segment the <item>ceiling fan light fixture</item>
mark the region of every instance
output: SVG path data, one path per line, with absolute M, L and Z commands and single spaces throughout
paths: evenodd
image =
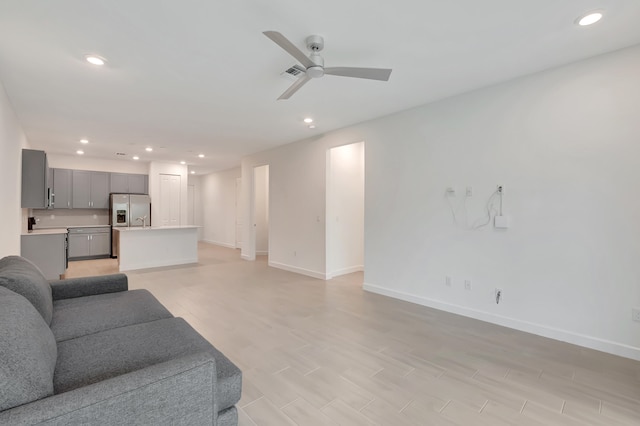
M 308 117 L 309 118 L 305 118 L 303 121 L 308 124 L 313 122 L 313 119 Z
M 603 12 L 601 11 L 592 11 L 588 13 L 584 15 L 583 15 L 576 20 L 576 23 L 580 26 L 588 26 L 596 23 L 601 20 L 603 16 Z

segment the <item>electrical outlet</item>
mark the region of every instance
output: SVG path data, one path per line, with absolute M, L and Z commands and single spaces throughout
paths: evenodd
M 635 321 L 640 322 L 640 308 L 632 308 L 632 317 L 633 321 Z
M 467 186 L 469 187 L 466 187 L 466 195 L 467 197 L 471 197 L 473 194 L 473 188 L 471 186 Z
M 464 286 L 466 290 L 472 290 L 472 284 L 471 280 L 468 279 L 464 281 Z
M 451 287 L 452 283 L 452 278 L 450 276 L 446 276 L 445 279 L 445 284 L 447 287 Z
M 503 299 L 503 290 L 499 288 L 496 288 L 494 293 L 495 299 L 496 304 L 499 304 Z
M 504 186 L 502 185 L 497 185 L 497 192 L 500 194 L 504 194 Z

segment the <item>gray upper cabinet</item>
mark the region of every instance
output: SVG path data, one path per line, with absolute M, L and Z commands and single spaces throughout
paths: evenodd
M 111 173 L 110 182 L 111 180 L 111 193 L 123 193 L 148 194 L 148 182 L 147 184 L 148 177 L 147 175 L 137 174 Z
M 72 175 L 73 184 L 72 185 L 72 204 L 73 208 L 91 208 L 91 172 L 85 171 L 73 170 Z
M 110 187 L 112 193 L 129 193 L 129 185 L 128 174 L 118 173 L 111 173 L 110 180 Z
M 108 209 L 109 207 L 109 173 L 103 172 L 91 172 L 91 208 Z
M 129 174 L 129 193 L 140 194 L 148 194 L 148 175 L 133 174 Z
M 103 172 L 97 172 L 74 170 L 72 172 L 72 204 L 73 208 L 84 208 L 109 209 L 109 173 Z
M 46 153 L 42 151 L 22 149 L 22 175 L 21 198 L 21 208 L 36 208 L 43 209 L 49 207 L 49 173 Z
M 64 208 L 65 209 L 72 208 L 72 171 L 68 169 L 53 169 L 53 184 L 52 207 L 58 209 Z

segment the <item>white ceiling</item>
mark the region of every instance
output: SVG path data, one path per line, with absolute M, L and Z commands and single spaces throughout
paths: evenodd
M 74 155 L 81 138 L 90 139 L 84 155 L 116 159 L 115 152 L 126 152 L 126 162 L 136 153 L 144 161 L 187 161 L 198 174 L 237 166 L 242 156 L 498 82 L 640 43 L 640 1 L 636 0 L 326 0 L 317 3 L 287 0 L 247 0 L 225 1 L 201 0 L 4 0 L 0 2 L 0 78 L 32 146 L 53 153 Z M 304 38 L 312 33 L 325 37 L 324 65 L 393 68 L 389 82 L 327 76 L 310 82 L 286 102 L 275 100 L 292 82 L 279 75 L 296 61 L 261 33 L 266 30 L 278 30 L 305 52 Z M 573 20 L 592 9 L 605 9 L 605 19 L 591 27 L 578 27 Z M 83 61 L 87 52 L 104 56 L 109 64 L 99 69 Z M 302 121 L 305 116 L 315 117 L 317 128 L 310 131 Z M 152 154 L 144 152 L 146 146 L 155 147 Z

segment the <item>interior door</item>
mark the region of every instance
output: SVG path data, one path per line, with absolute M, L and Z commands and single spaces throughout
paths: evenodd
M 180 189 L 181 179 L 180 175 L 160 174 L 160 221 L 162 226 L 176 226 L 180 225 Z

